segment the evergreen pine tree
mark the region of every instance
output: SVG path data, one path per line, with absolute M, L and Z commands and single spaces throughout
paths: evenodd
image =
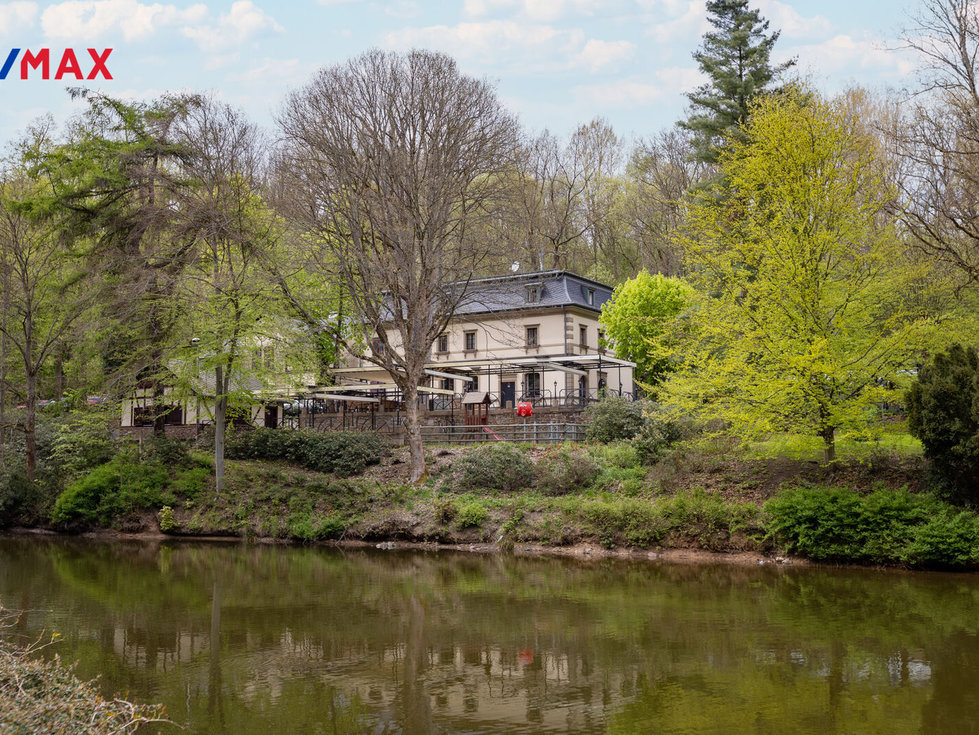
M 713 164 L 717 162 L 719 148 L 726 138 L 742 139 L 739 125 L 747 119 L 751 101 L 785 70 L 794 64 L 794 60 L 772 67 L 770 60 L 771 51 L 780 34 L 778 30 L 766 36 L 770 24 L 761 17 L 758 11 L 749 9 L 747 0 L 707 0 L 708 19 L 714 30 L 705 33 L 701 48 L 692 55 L 711 80 L 688 95 L 691 105 L 690 118 L 679 124 L 693 133 L 693 159 L 699 162 Z

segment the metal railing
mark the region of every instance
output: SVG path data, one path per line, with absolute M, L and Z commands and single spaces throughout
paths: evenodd
M 424 426 L 421 430 L 423 439 L 427 442 L 457 444 L 470 444 L 488 442 L 560 443 L 568 441 L 584 441 L 586 429 L 583 425 L 570 423 L 528 421 L 523 423 L 474 426 Z

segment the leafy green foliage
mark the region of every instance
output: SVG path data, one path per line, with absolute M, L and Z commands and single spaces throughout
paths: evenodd
M 635 450 L 638 461 L 645 465 L 656 464 L 680 441 L 693 435 L 694 429 L 691 422 L 672 414 L 661 411 L 656 407 L 651 407 L 645 415 L 645 419 L 641 430 L 633 439 L 632 444 Z
M 722 198 L 703 191 L 691 206 L 683 245 L 698 288 L 706 295 L 692 321 L 697 327 L 683 350 L 682 363 L 661 390 L 661 399 L 689 412 L 723 420 L 743 439 L 783 431 L 806 433 L 824 438 L 827 460 L 833 460 L 835 435 L 838 430 L 869 431 L 879 426 L 877 405 L 898 400 L 898 389 L 923 348 L 935 339 L 934 314 L 905 294 L 928 289 L 928 265 L 910 262 L 888 216 L 893 194 L 881 172 L 879 142 L 856 123 L 851 100 L 825 101 L 807 90 L 794 89 L 759 99 L 746 126 L 747 142 L 734 144 L 722 155 L 720 167 L 730 191 Z
M 837 561 L 863 563 L 899 563 L 916 566 L 970 567 L 979 564 L 979 515 L 958 509 L 930 495 L 914 495 L 904 490 L 879 490 L 865 496 L 841 488 L 795 488 L 784 492 L 764 505 L 769 535 L 787 550 L 819 561 Z
M 671 345 L 675 343 L 674 319 L 693 302 L 697 292 L 682 279 L 655 274 L 651 275 L 644 269 L 634 277 L 617 286 L 610 300 L 603 304 L 600 320 L 615 348 L 616 356 L 636 363 L 635 378 L 647 386 L 658 384 L 671 369 Z
M 554 450 L 549 450 L 541 459 L 537 466 L 537 474 L 536 487 L 546 495 L 563 495 L 585 490 L 595 479 L 600 471 L 596 462 L 583 450 L 572 445 L 563 445 Z
M 169 481 L 169 474 L 163 465 L 154 461 L 140 462 L 126 455 L 122 455 L 109 462 L 96 468 L 70 484 L 58 498 L 51 513 L 51 519 L 55 524 L 66 525 L 76 522 L 95 523 L 106 525 L 135 510 L 158 507 L 163 504 L 172 502 L 172 496 L 165 491 Z
M 590 405 L 585 412 L 585 420 L 587 424 L 586 436 L 589 440 L 607 443 L 631 438 L 639 432 L 643 425 L 643 404 L 615 394 L 607 394 L 596 404 Z
M 175 521 L 173 507 L 166 505 L 160 509 L 159 518 L 159 522 L 160 530 L 164 533 L 168 533 L 177 529 L 177 524 Z
M 61 472 L 69 477 L 73 477 L 111 460 L 119 448 L 112 436 L 112 429 L 118 422 L 118 415 L 113 410 L 73 411 L 62 421 L 55 425 L 52 451 L 52 458 L 57 464 Z
M 480 528 L 488 517 L 488 509 L 480 502 L 475 500 L 460 506 L 456 520 L 458 527 L 462 529 L 471 528 Z
M 534 482 L 534 466 L 526 454 L 514 445 L 506 443 L 495 443 L 476 447 L 466 453 L 454 463 L 460 485 L 467 489 L 478 489 L 504 493 L 510 493 L 529 488 Z
M 771 52 L 780 34 L 778 30 L 766 36 L 770 24 L 761 17 L 758 11 L 749 9 L 748 0 L 709 0 L 707 4 L 708 20 L 713 28 L 704 35 L 702 47 L 693 55 L 701 70 L 710 80 L 688 95 L 691 103 L 692 116 L 679 124 L 694 133 L 694 157 L 700 162 L 717 163 L 718 149 L 728 141 L 741 139 L 743 135 L 740 126 L 748 119 L 752 103 L 793 61 L 773 67 L 770 60 Z
M 932 361 L 923 367 L 906 395 L 908 411 L 908 428 L 913 435 L 921 440 L 926 455 L 954 497 L 979 503 L 979 355 L 975 349 L 953 344 L 948 351 L 935 355 Z
M 379 464 L 385 448 L 380 436 L 372 432 L 336 432 L 288 431 L 263 428 L 237 433 L 228 440 L 227 458 L 239 459 L 288 460 L 315 471 L 335 473 L 340 476 L 349 476 L 361 473 L 369 466 Z

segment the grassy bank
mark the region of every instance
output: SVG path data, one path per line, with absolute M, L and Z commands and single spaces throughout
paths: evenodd
M 104 526 L 132 532 L 160 530 L 177 536 L 213 535 L 309 542 L 346 540 L 496 544 L 505 549 L 519 543 L 559 546 L 593 544 L 608 548 L 679 549 L 797 555 L 819 561 L 965 569 L 979 566 L 979 517 L 972 510 L 955 507 L 927 491 L 920 447 L 904 433 L 895 432 L 878 442 L 841 441 L 838 461 L 827 466 L 814 459 L 819 449 L 796 437 L 774 437 L 751 445 L 716 437 L 679 440 L 650 454 L 641 443 L 627 441 L 546 447 L 494 444 L 462 449 L 436 446 L 428 448 L 429 474 L 421 485 L 410 485 L 404 450 L 387 450 L 370 436 L 255 431 L 238 437 L 230 446 L 225 492 L 214 493 L 210 456 L 173 443 L 157 444 L 139 456 L 123 453 L 69 483 L 50 511 L 55 527 L 71 531 Z

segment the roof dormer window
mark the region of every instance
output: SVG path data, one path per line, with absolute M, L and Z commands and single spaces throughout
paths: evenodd
M 541 285 L 532 285 L 527 287 L 526 294 L 526 299 L 527 303 L 539 303 L 541 296 Z
M 595 290 L 590 288 L 587 291 L 586 297 L 588 305 L 594 306 L 595 302 Z

